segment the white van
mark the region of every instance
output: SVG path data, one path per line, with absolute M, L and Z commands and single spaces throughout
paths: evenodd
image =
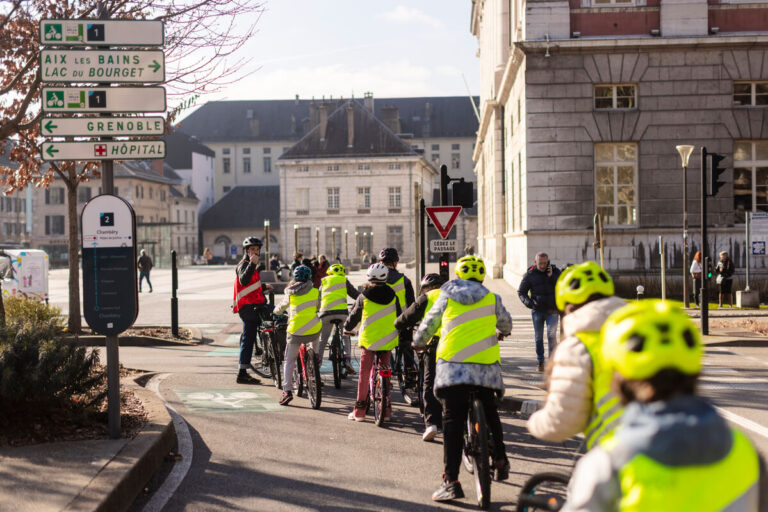
M 47 303 L 49 298 L 48 280 L 49 266 L 49 257 L 45 251 L 37 249 L 4 249 L 5 258 L 0 252 L 0 272 L 4 266 L 7 269 L 3 272 L 2 291 L 4 297 L 20 295 L 29 298 L 34 298 Z M 10 259 L 10 267 L 8 271 L 8 259 Z

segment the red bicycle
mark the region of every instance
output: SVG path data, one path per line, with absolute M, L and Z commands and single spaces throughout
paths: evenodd
M 384 423 L 387 409 L 391 407 L 390 397 L 392 372 L 391 367 L 382 365 L 381 356 L 384 352 L 378 350 L 375 354 L 374 369 L 374 376 L 370 382 L 368 395 L 366 399 L 367 406 L 366 411 L 373 403 L 374 415 L 374 421 L 377 426 L 381 427 Z
M 302 342 L 298 355 L 296 367 L 301 369 L 298 373 L 299 380 L 297 394 L 298 396 L 302 396 L 305 388 L 313 409 L 319 409 L 322 398 L 322 386 L 318 361 L 313 349 Z

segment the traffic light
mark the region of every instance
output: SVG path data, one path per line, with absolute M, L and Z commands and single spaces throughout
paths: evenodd
M 708 280 L 712 278 L 713 276 L 713 267 L 711 263 L 712 262 L 707 261 L 706 277 Z
M 439 274 L 442 280 L 446 283 L 449 279 L 449 253 L 442 253 L 439 259 Z
M 450 177 L 448 176 L 447 167 L 444 163 L 440 169 L 440 205 L 449 205 L 448 200 L 448 185 L 450 181 Z
M 461 206 L 465 208 L 472 208 L 474 205 L 473 190 L 473 186 L 472 182 L 466 182 L 462 177 L 460 181 L 453 184 L 453 206 Z
M 720 179 L 720 176 L 727 170 L 720 166 L 720 162 L 725 159 L 724 155 L 709 153 L 711 160 L 707 170 L 708 175 L 707 186 L 707 196 L 716 196 L 721 187 L 725 185 L 725 181 Z

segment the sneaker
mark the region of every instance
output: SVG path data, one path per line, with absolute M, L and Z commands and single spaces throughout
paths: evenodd
M 434 440 L 438 433 L 438 429 L 437 426 L 433 425 L 429 425 L 425 430 L 422 437 L 423 441 L 428 442 Z
M 544 372 L 545 367 L 545 363 L 543 362 L 539 362 L 537 366 L 537 371 L 540 372 Z
M 510 464 L 506 457 L 505 459 L 494 462 L 494 480 L 499 481 L 507 480 L 509 477 Z
M 463 490 L 459 481 L 450 482 L 444 479 L 441 485 L 432 495 L 432 500 L 440 502 L 453 500 L 463 498 L 465 497 Z
M 293 399 L 293 395 L 292 391 L 284 391 L 280 400 L 279 399 L 279 404 L 284 406 L 289 404 L 292 400 Z
M 236 382 L 240 384 L 259 384 L 261 383 L 259 379 L 254 377 L 249 374 L 244 370 L 241 370 L 237 376 Z
M 344 366 L 348 375 L 352 376 L 357 374 L 356 370 L 353 368 L 349 362 L 345 362 Z
M 364 421 L 365 417 L 360 417 L 356 416 L 354 411 L 353 411 L 348 414 L 348 419 L 356 422 L 360 422 Z
M 154 291 L 151 289 L 150 288 L 149 293 L 152 293 Z

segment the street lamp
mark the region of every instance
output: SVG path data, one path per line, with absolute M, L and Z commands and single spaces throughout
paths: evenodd
M 345 229 L 345 260 L 349 261 L 348 250 L 348 230 Z
M 683 242 L 682 246 L 683 252 L 683 289 L 684 307 L 689 308 L 689 298 L 687 292 L 688 253 L 687 250 L 687 229 L 688 225 L 687 218 L 687 169 L 690 157 L 694 149 L 694 145 L 677 145 L 676 149 L 680 155 L 683 172 L 683 192 L 682 196 L 683 206 Z M 702 197 L 702 200 L 706 199 Z
M 320 230 L 319 226 L 316 226 L 316 248 L 315 257 L 318 258 L 320 253 L 319 248 L 319 242 L 320 242 L 319 238 L 320 234 Z
M 335 260 L 337 255 L 336 252 L 336 228 L 332 226 L 331 232 L 332 230 L 332 254 L 331 256 L 333 260 Z
M 358 231 L 355 231 L 354 236 L 355 234 L 356 248 L 356 257 L 360 255 L 360 242 L 359 235 Z
M 269 219 L 265 219 L 264 222 L 265 235 L 266 245 L 265 243 L 266 249 L 266 255 L 268 259 L 270 255 L 269 244 L 269 233 L 270 223 Z
M 298 225 L 294 223 L 293 227 L 294 231 L 294 241 L 295 253 L 299 253 L 298 242 Z

